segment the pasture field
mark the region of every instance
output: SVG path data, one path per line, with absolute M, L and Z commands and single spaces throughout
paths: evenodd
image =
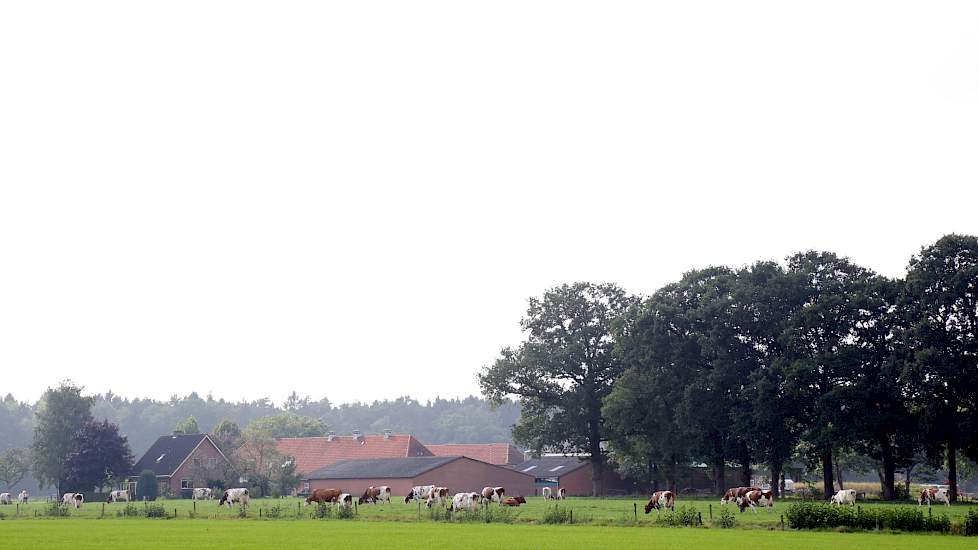
M 652 525 L 657 517 L 656 511 L 646 515 L 643 509 L 646 501 L 638 498 L 569 498 L 558 503 L 537 497 L 529 497 L 526 504 L 518 508 L 507 508 L 506 512 L 514 523 L 536 523 L 554 506 L 573 511 L 574 522 L 604 525 Z M 717 518 L 724 507 L 736 516 L 737 528 L 781 529 L 781 516 L 792 501 L 778 501 L 774 508 L 759 509 L 756 514 L 748 510 L 741 514 L 733 503 L 721 507 L 718 498 L 681 498 L 677 499 L 677 507 L 692 506 L 701 514 L 704 525 L 711 525 L 710 512 Z M 432 511 L 414 502 L 405 504 L 402 497 L 395 497 L 390 504 L 367 504 L 356 507 L 358 520 L 405 522 L 432 522 Z M 183 519 L 231 519 L 240 520 L 238 508 L 219 507 L 216 500 L 194 502 L 186 499 L 162 500 L 155 501 L 164 507 L 168 516 Z M 311 520 L 316 506 L 303 506 L 303 499 L 297 498 L 268 499 L 252 499 L 247 515 L 250 519 L 268 519 L 269 512 L 279 520 Z M 69 520 L 79 518 L 102 519 L 115 518 L 125 510 L 126 503 L 105 504 L 98 502 L 87 502 L 80 511 L 69 507 Z M 40 501 L 34 501 L 18 507 L 14 505 L 0 506 L 0 513 L 5 515 L 7 520 L 46 519 L 44 514 L 50 503 Z M 978 510 L 978 506 L 971 504 L 957 504 L 950 507 L 935 504 L 930 510 L 925 506 L 920 509 L 935 516 L 946 515 L 954 522 L 963 520 L 970 509 Z M 881 507 L 890 508 L 900 506 L 918 508 L 914 503 L 884 503 L 868 501 L 857 503 L 863 509 Z M 143 503 L 133 503 L 137 508 L 142 509 Z
M 76 550 L 114 548 L 160 549 L 166 548 L 222 549 L 334 547 L 338 548 L 461 549 L 504 548 L 508 549 L 647 548 L 727 548 L 820 550 L 841 547 L 888 550 L 970 549 L 975 547 L 975 538 L 920 534 L 856 533 L 714 529 L 531 525 L 527 524 L 460 524 L 369 521 L 259 521 L 106 519 L 90 521 L 0 521 L 0 547 L 14 549 L 38 548 Z

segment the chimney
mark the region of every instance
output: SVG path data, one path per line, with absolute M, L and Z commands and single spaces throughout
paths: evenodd
M 354 430 L 353 429 L 352 434 L 354 440 L 360 440 L 362 437 L 362 432 L 359 430 Z
M 335 437 L 335 432 L 333 431 L 329 431 L 327 434 L 327 441 L 333 441 L 333 440 Z
M 392 434 L 392 430 L 388 429 L 384 429 L 383 432 L 384 439 L 390 439 L 390 438 Z

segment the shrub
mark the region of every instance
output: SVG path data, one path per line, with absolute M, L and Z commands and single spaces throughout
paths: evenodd
M 731 528 L 735 527 L 737 522 L 736 517 L 727 507 L 723 507 L 720 513 L 718 518 L 714 521 L 714 525 L 720 528 Z
M 165 507 L 162 503 L 159 504 L 147 504 L 144 506 L 143 515 L 147 518 L 167 518 Z
M 264 517 L 271 519 L 277 519 L 283 516 L 284 512 L 283 507 L 279 504 L 277 504 L 264 511 Z
M 818 529 L 844 527 L 859 529 L 886 529 L 908 531 L 926 531 L 947 532 L 951 530 L 950 520 L 944 515 L 936 517 L 925 516 L 921 510 L 910 507 L 897 507 L 862 509 L 861 507 L 835 506 L 823 503 L 803 502 L 789 507 L 785 514 L 791 527 L 797 529 Z
M 970 509 L 964 521 L 964 527 L 963 531 L 966 536 L 978 536 L 978 512 Z
M 664 524 L 669 526 L 680 527 L 684 526 L 689 527 L 695 526 L 699 524 L 698 512 L 694 506 L 681 506 L 672 511 L 663 513 L 656 518 L 656 523 Z
M 126 504 L 126 505 L 123 509 L 116 512 L 118 517 L 136 517 L 140 515 L 140 512 L 138 508 L 135 504 L 130 502 Z
M 136 489 L 136 495 L 138 500 L 152 501 L 156 500 L 158 493 L 158 487 L 155 473 L 151 470 L 142 470 L 139 476 Z
M 555 524 L 570 523 L 571 514 L 569 509 L 560 507 L 555 505 L 546 509 L 540 521 L 545 524 Z
M 336 510 L 336 519 L 354 519 L 356 515 L 355 509 L 351 506 L 339 506 Z
M 236 514 L 238 518 L 243 519 L 248 518 L 248 506 L 242 503 L 238 506 Z
M 68 517 L 70 514 L 69 510 L 67 506 L 63 506 L 59 501 L 53 501 L 48 504 L 44 510 L 43 515 L 50 517 Z
M 332 515 L 332 507 L 330 504 L 323 502 L 318 502 L 316 507 L 312 514 L 313 518 L 318 519 L 329 519 Z

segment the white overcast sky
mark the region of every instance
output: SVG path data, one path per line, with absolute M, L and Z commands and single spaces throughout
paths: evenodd
M 31 0 L 0 3 L 0 391 L 28 401 L 68 377 L 92 391 L 161 398 L 196 391 L 230 399 L 269 397 L 280 403 L 291 390 L 339 403 L 409 395 L 423 399 L 478 393 L 476 373 L 506 345 L 518 344 L 526 299 L 562 282 L 615 281 L 634 293 L 649 294 L 689 269 L 714 264 L 740 265 L 809 248 L 834 250 L 886 275 L 900 276 L 911 254 L 948 232 L 978 232 L 978 2 L 579 2 L 487 1 L 50 2 Z

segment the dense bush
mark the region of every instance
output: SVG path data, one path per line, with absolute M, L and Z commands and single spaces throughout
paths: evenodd
M 140 512 L 136 504 L 129 502 L 125 506 L 122 510 L 117 511 L 116 514 L 119 517 L 136 517 L 140 515 Z
M 138 500 L 153 501 L 158 497 L 158 489 L 156 475 L 152 470 L 143 470 L 139 476 L 136 489 L 136 495 Z
M 842 527 L 857 529 L 887 529 L 907 531 L 927 531 L 950 532 L 951 524 L 947 516 L 941 515 L 937 517 L 925 516 L 922 510 L 903 506 L 868 508 L 845 506 L 835 506 L 823 503 L 803 502 L 789 507 L 785 514 L 791 527 L 797 529 L 816 529 Z
M 546 509 L 540 521 L 545 524 L 555 524 L 570 523 L 572 515 L 569 508 L 562 508 L 557 505 L 555 505 Z
M 964 534 L 968 536 L 978 536 L 978 511 L 973 510 L 969 510 L 969 511 L 964 522 Z
M 717 519 L 713 522 L 716 527 L 723 528 L 732 528 L 736 526 L 736 517 L 727 507 L 723 507 Z
M 70 514 L 68 506 L 62 505 L 62 503 L 58 501 L 51 501 L 46 507 L 43 512 L 44 516 L 55 517 L 66 517 Z
M 656 523 L 660 523 L 665 525 L 677 527 L 691 527 L 699 525 L 699 518 L 697 510 L 694 506 L 680 506 L 673 511 L 663 513 L 656 518 Z
M 323 502 L 318 502 L 316 507 L 313 512 L 313 518 L 318 519 L 329 519 L 332 515 L 332 507 L 330 504 Z
M 147 504 L 144 506 L 143 515 L 147 518 L 166 518 L 167 516 L 166 511 L 164 506 L 161 502 L 160 504 Z

